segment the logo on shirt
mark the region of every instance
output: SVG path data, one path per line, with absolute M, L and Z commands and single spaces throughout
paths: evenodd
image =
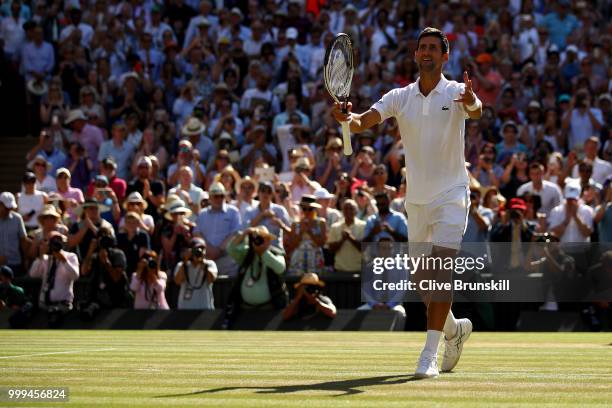
M 444 106 L 443 105 L 442 110 L 445 111 L 449 110 L 449 107 L 448 106 Z

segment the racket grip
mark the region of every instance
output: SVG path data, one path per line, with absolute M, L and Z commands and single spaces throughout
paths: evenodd
M 343 139 L 344 153 L 344 155 L 348 156 L 352 155 L 353 151 L 351 143 L 350 134 L 350 122 L 348 121 L 343 121 L 342 123 L 341 121 Z

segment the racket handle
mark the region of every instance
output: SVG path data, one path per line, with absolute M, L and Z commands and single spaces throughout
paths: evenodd
M 341 121 L 343 139 L 344 153 L 344 155 L 348 156 L 352 155 L 353 151 L 351 143 L 350 134 L 350 122 L 348 121 L 343 121 L 342 123 Z

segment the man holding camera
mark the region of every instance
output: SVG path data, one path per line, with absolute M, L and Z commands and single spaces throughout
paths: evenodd
M 189 259 L 179 262 L 176 266 L 174 273 L 174 279 L 176 284 L 180 287 L 177 309 L 214 310 L 214 300 L 212 288 L 213 283 L 218 274 L 217 267 L 214 261 L 206 259 L 206 243 L 202 238 L 194 237 L 191 242 L 191 252 Z
M 295 283 L 296 292 L 295 297 L 283 312 L 283 320 L 288 320 L 299 317 L 303 320 L 307 320 L 313 318 L 318 314 L 322 314 L 330 319 L 336 317 L 336 308 L 331 299 L 322 293 L 322 288 L 326 285 L 321 281 L 316 273 L 308 272 L 303 275 L 299 283 Z
M 112 225 L 107 221 L 101 218 L 98 200 L 94 198 L 87 198 L 81 206 L 81 221 L 72 225 L 69 232 L 68 243 L 68 248 L 74 248 L 82 259 L 88 251 L 92 240 L 96 239 L 99 229 L 103 228 L 113 230 Z
M 47 247 L 33 263 L 30 268 L 29 275 L 34 278 L 42 278 L 42 284 L 39 297 L 39 307 L 48 311 L 49 317 L 49 324 L 52 326 L 60 322 L 63 314 L 72 309 L 72 304 L 74 296 L 73 291 L 73 283 L 79 278 L 79 263 L 77 254 L 64 250 L 67 240 L 65 236 L 55 230 L 49 234 Z
M 115 238 L 110 230 L 101 228 L 96 239 L 91 240 L 89 248 L 82 265 L 82 276 L 91 275 L 87 292 L 87 300 L 81 304 L 81 316 L 87 319 L 92 319 L 100 308 L 120 308 L 131 307 L 131 298 L 128 288 L 126 269 L 127 264 L 124 252 L 116 246 Z

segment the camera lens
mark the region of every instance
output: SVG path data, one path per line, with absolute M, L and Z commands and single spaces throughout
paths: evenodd
M 157 267 L 157 261 L 155 259 L 151 258 L 149 258 L 147 264 L 148 268 L 152 269 L 156 269 Z
M 253 238 L 252 236 L 252 241 L 253 245 L 258 246 L 262 245 L 264 242 L 264 241 L 263 237 L 259 236 L 254 236 Z
M 192 249 L 192 255 L 195 257 L 199 258 L 203 257 L 203 255 L 204 251 L 202 247 L 197 247 Z

